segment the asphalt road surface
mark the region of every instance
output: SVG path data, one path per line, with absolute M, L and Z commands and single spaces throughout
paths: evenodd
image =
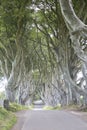
M 72 113 L 65 111 L 49 110 L 50 111 L 42 110 L 41 109 L 37 111 L 36 108 L 35 110 L 31 110 L 23 111 L 17 113 L 18 118 L 18 122 L 17 123 L 13 128 L 12 130 L 87 130 L 87 122 L 82 119 L 78 116 Z

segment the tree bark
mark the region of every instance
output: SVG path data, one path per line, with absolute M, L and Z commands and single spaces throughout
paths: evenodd
M 62 14 L 63 14 L 64 19 L 69 30 L 69 31 L 74 32 L 79 31 L 77 30 L 82 30 L 86 28 L 87 30 L 87 26 L 79 19 L 75 13 L 75 12 L 72 5 L 72 0 L 59 0 L 60 5 Z
M 9 77 L 8 80 L 6 87 L 6 91 L 7 99 L 8 97 L 9 101 L 14 102 L 15 101 L 16 91 L 18 89 L 19 85 L 19 83 L 18 83 L 21 79 L 21 70 L 20 70 L 22 65 L 21 62 L 21 51 L 20 49 L 17 53 L 15 58 L 12 64 L 12 69 Z
M 71 37 L 72 45 L 74 49 L 75 52 L 81 61 L 82 61 L 83 71 L 84 72 L 83 75 L 86 82 L 86 89 L 87 87 L 87 78 L 86 80 L 87 76 L 86 74 L 87 70 L 87 52 L 84 51 L 81 44 L 82 44 L 81 41 L 81 39 L 85 39 L 83 40 L 87 39 L 87 25 L 86 25 L 79 19 L 75 13 L 75 12 L 72 5 L 72 0 L 59 0 L 60 5 L 62 14 L 64 18 L 64 20 L 69 31 L 69 33 Z M 84 89 L 84 93 L 86 97 L 87 93 Z

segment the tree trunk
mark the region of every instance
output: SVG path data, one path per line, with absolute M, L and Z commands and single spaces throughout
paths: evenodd
M 59 0 L 60 5 L 62 14 L 64 18 L 64 20 L 68 29 L 69 29 L 69 32 L 71 37 L 72 45 L 74 49 L 75 52 L 79 58 L 82 62 L 83 68 L 83 75 L 86 82 L 86 89 L 87 87 L 87 75 L 86 77 L 87 69 L 87 54 L 83 49 L 81 45 L 81 43 L 82 45 L 81 40 L 85 40 L 87 37 L 87 25 L 84 24 L 77 16 L 74 11 L 72 4 L 72 0 Z M 87 95 L 87 91 L 86 94 L 84 90 L 85 97 Z
M 19 85 L 21 78 L 21 66 L 22 68 L 21 59 L 21 51 L 20 49 L 18 53 L 17 51 L 17 54 L 13 63 L 12 64 L 12 69 L 10 74 L 10 78 L 9 76 L 6 87 L 6 92 L 7 98 L 10 100 L 8 101 L 14 102 L 16 97 L 14 96 L 16 96 L 16 92 L 19 86 Z

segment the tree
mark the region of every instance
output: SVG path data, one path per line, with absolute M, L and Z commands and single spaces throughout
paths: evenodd
M 87 34 L 86 36 L 87 32 L 87 25 L 83 23 L 75 13 L 75 12 L 72 5 L 72 1 L 70 0 L 65 1 L 63 0 L 59 0 L 60 5 L 62 14 L 64 18 L 64 20 L 68 29 L 69 29 L 69 32 L 73 46 L 75 52 L 82 62 L 83 68 L 83 73 L 85 81 L 87 79 L 86 75 L 87 69 L 87 61 L 86 42 Z M 86 82 L 86 89 L 87 87 L 87 80 Z M 83 1 L 83 3 L 85 2 L 86 4 L 86 1 Z M 87 93 L 86 94 L 87 96 Z
M 45 102 L 48 102 L 55 106 L 59 101 L 62 105 L 65 104 L 69 104 L 74 101 L 78 103 L 80 94 L 87 95 L 85 91 L 82 87 L 83 82 L 87 80 L 86 76 L 86 67 L 87 63 L 86 58 L 86 26 L 77 16 L 74 11 L 70 0 L 65 1 L 63 0 L 59 0 L 59 2 L 56 0 L 47 0 L 31 1 L 27 0 L 23 1 L 17 0 L 12 0 L 14 1 L 8 0 L 9 1 L 1 1 L 0 10 L 1 15 L 0 20 L 0 70 L 1 76 L 3 76 L 7 79 L 8 83 L 6 87 L 7 96 L 10 101 L 16 101 L 25 104 L 29 98 L 33 101 L 34 94 L 38 94 Z M 86 10 L 85 1 L 83 2 L 73 0 L 74 8 L 79 17 L 86 22 L 86 13 L 82 10 Z M 79 86 L 77 84 L 77 75 L 79 71 L 83 72 L 83 76 L 80 81 Z M 82 4 L 82 7 L 80 11 L 79 10 Z M 81 68 L 81 62 L 83 66 Z M 76 3 L 79 2 L 78 6 Z M 58 98 L 59 95 L 59 100 Z

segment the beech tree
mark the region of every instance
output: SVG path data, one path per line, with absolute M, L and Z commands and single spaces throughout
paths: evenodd
M 86 22 L 87 18 L 86 11 L 86 1 L 81 2 L 81 1 L 62 0 L 56 1 L 58 0 L 45 0 L 33 1 L 25 0 L 26 1 L 15 0 L 1 1 L 0 8 L 0 68 L 0 73 L 1 77 L 5 77 L 7 80 L 7 84 L 6 88 L 7 98 L 12 102 L 17 100 L 17 102 L 24 104 L 29 100 L 32 101 L 35 94 L 39 94 L 39 96 L 44 102 L 49 104 L 55 106 L 59 103 L 63 105 L 67 105 L 71 103 L 80 103 L 80 95 L 84 95 L 84 104 L 86 104 L 86 99 L 87 93 L 86 89 L 87 85 L 83 86 L 84 82 L 87 82 L 87 54 L 86 50 L 87 40 L 86 36 L 87 30 Z M 84 73 L 78 84 L 77 82 L 79 72 Z M 81 18 L 84 22 L 84 23 L 79 19 Z M 82 4 L 81 10 L 79 10 Z M 78 2 L 80 4 L 75 4 Z M 73 7 L 74 4 L 74 9 Z

